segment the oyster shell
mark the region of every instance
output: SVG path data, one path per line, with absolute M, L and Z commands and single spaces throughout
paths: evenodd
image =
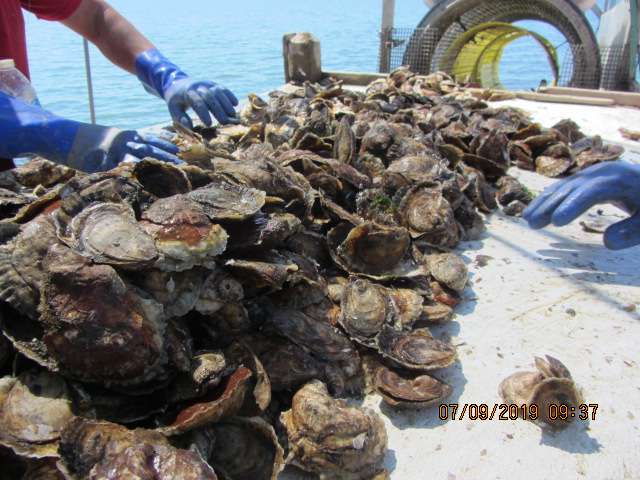
M 34 319 L 38 318 L 37 308 L 40 297 L 39 291 L 43 276 L 42 267 L 42 261 L 50 246 L 58 242 L 52 220 L 50 215 L 41 215 L 19 228 L 21 232 L 8 243 L 0 246 L 0 297 L 17 310 Z
M 413 373 L 395 371 L 383 366 L 374 371 L 373 386 L 375 390 L 385 401 L 391 405 L 412 408 L 420 408 L 442 403 L 447 398 L 452 394 L 453 388 L 447 384 L 430 375 L 422 374 L 417 376 Z
M 278 441 L 276 434 L 272 426 L 260 417 L 241 417 L 237 416 L 194 431 L 186 441 L 195 448 L 222 478 L 237 479 L 275 480 L 284 467 L 284 452 Z
M 295 465 L 306 471 L 315 473 L 326 479 L 362 480 L 371 478 L 380 471 L 387 452 L 387 438 L 384 422 L 369 408 L 346 407 L 344 402 L 332 398 L 328 393 L 325 385 L 319 381 L 311 381 L 304 386 L 294 395 L 291 409 L 282 413 L 280 419 L 287 431 L 289 451 L 285 461 Z
M 160 480 L 187 479 L 217 480 L 214 470 L 196 453 L 173 447 L 165 437 L 156 431 L 139 428 L 131 430 L 117 424 L 77 417 L 69 421 L 62 432 L 60 452 L 66 470 L 83 478 L 124 478 L 132 476 L 139 478 L 152 478 Z
M 212 222 L 218 222 L 224 220 L 243 220 L 250 217 L 260 210 L 265 202 L 265 192 L 256 189 L 234 184 L 226 180 L 221 177 L 217 177 L 215 182 L 185 194 L 187 199 L 200 204 L 205 214 L 209 217 Z
M 427 261 L 431 275 L 439 282 L 457 292 L 462 291 L 466 286 L 468 274 L 468 269 L 465 263 L 459 255 L 452 253 L 443 253 L 439 254 L 431 254 L 427 256 Z
M 149 298 L 145 298 L 129 284 L 109 265 L 93 264 L 62 245 L 54 245 L 44 261 L 45 274 L 42 287 L 41 322 L 45 329 L 44 339 L 48 352 L 74 377 L 113 386 L 129 386 L 145 384 L 164 384 L 170 379 L 174 367 L 170 364 L 166 351 L 169 342 L 165 333 L 166 322 L 162 321 L 162 306 Z M 93 295 L 85 295 L 88 290 Z
M 66 224 L 63 215 L 56 215 L 58 237 L 78 253 L 98 263 L 104 263 L 118 266 L 122 268 L 135 269 L 147 268 L 159 261 L 161 257 L 154 240 L 147 232 L 143 230 L 136 220 L 132 208 L 124 204 L 112 203 L 96 203 L 84 209 L 76 215 Z
M 157 250 L 164 255 L 164 260 L 159 264 L 159 268 L 170 271 L 182 271 L 198 265 L 214 266 L 214 258 L 226 250 L 228 236 L 227 232 L 219 225 L 212 223 L 199 204 L 183 196 L 173 196 L 156 202 L 151 207 L 143 212 L 139 225 L 154 239 Z
M 410 243 L 409 233 L 405 228 L 385 226 L 370 222 L 365 222 L 353 228 L 336 248 L 336 255 L 341 258 L 351 271 L 376 275 L 382 275 L 391 273 L 405 255 Z
M 34 368 L 21 373 L 17 378 L 5 377 L 0 380 L 0 444 L 10 447 L 18 454 L 30 457 L 58 457 L 58 442 L 65 425 L 73 416 L 69 391 L 62 377 L 43 369 Z
M 342 294 L 339 322 L 351 337 L 365 344 L 373 345 L 375 337 L 385 323 L 390 322 L 391 310 L 389 300 L 380 286 L 364 279 L 351 277 Z
M 413 238 L 421 237 L 436 245 L 451 247 L 458 244 L 460 237 L 460 231 L 455 218 L 454 212 L 449 203 L 443 196 L 440 185 L 434 182 L 426 181 L 415 185 L 408 189 L 397 203 L 400 211 L 403 215 L 405 224 Z
M 424 328 L 414 330 L 409 332 L 401 331 L 385 325 L 376 338 L 378 349 L 384 357 L 405 368 L 421 371 L 428 371 L 445 367 L 453 363 L 457 356 L 455 347 L 435 339 L 428 329 Z
M 507 404 L 530 407 L 534 405 L 537 409 L 537 417 L 535 421 L 538 425 L 556 430 L 566 429 L 575 418 L 572 414 L 563 419 L 561 414 L 551 418 L 552 412 L 551 405 L 559 406 L 564 405 L 571 412 L 577 410 L 580 404 L 584 403 L 582 391 L 575 384 L 567 368 L 558 360 L 546 354 L 546 360 L 536 357 L 535 360 L 536 372 L 518 372 L 504 379 L 499 386 L 499 394 Z

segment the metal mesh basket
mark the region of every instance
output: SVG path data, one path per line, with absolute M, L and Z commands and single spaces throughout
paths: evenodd
M 604 90 L 626 90 L 629 86 L 624 84 L 625 72 L 625 62 L 629 54 L 629 46 L 599 46 L 599 52 L 601 63 L 600 71 L 589 64 L 588 56 L 584 45 L 568 45 L 561 60 L 558 82 L 559 86 L 598 85 Z M 433 57 L 428 53 L 438 51 L 438 39 L 436 33 L 422 28 L 391 28 L 380 31 L 381 40 L 378 67 L 378 71 L 390 71 L 402 66 L 409 67 L 413 72 L 425 74 L 437 71 L 442 54 Z M 415 40 L 420 37 L 419 43 Z

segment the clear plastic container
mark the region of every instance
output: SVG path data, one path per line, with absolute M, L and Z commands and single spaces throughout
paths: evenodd
M 16 68 L 13 59 L 5 59 L 0 61 L 0 91 L 30 103 L 39 104 L 37 97 L 37 93 L 27 78 Z

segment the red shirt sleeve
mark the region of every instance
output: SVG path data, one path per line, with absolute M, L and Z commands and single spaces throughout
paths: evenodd
M 35 14 L 38 18 L 53 21 L 59 21 L 64 20 L 74 13 L 83 0 L 20 0 L 21 6 L 25 9 Z

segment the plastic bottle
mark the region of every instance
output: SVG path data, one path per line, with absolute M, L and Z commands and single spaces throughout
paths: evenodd
M 2 92 L 30 103 L 40 106 L 36 91 L 28 79 L 15 66 L 13 59 L 4 59 L 0 61 L 0 92 Z M 13 158 L 14 165 L 21 165 L 28 161 L 32 156 L 30 155 L 25 157 Z
M 0 60 L 0 91 L 17 98 L 19 98 L 27 102 L 39 105 L 36 91 L 27 78 L 15 67 L 15 62 L 11 59 Z

